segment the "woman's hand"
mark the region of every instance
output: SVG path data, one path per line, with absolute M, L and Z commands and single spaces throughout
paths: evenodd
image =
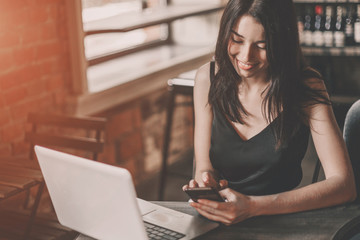
M 184 185 L 182 188 L 183 190 L 188 188 L 207 187 L 212 187 L 220 191 L 222 189 L 224 189 L 228 187 L 228 183 L 227 181 L 223 179 L 218 182 L 212 174 L 208 172 L 203 172 L 201 177 L 201 181 L 197 182 L 194 178 L 190 180 L 188 185 Z
M 218 202 L 209 200 L 201 199 L 198 200 L 198 203 L 192 202 L 189 204 L 196 209 L 200 214 L 207 218 L 211 220 L 220 222 L 226 225 L 234 224 L 242 221 L 248 218 L 252 217 L 251 210 L 251 202 L 250 197 L 237 192 L 229 188 L 227 188 L 219 192 L 222 197 L 227 200 L 224 202 Z

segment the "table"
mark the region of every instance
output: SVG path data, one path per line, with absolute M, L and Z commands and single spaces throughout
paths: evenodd
M 324 240 L 342 240 L 347 239 L 356 232 L 360 232 L 360 204 L 348 204 L 339 206 L 309 211 L 282 215 L 262 216 L 252 218 L 231 226 L 222 225 L 215 229 L 198 238 L 200 240 L 239 240 L 244 239 L 249 240 L 253 239 L 280 240 L 284 239 L 299 240 L 309 239 Z M 159 205 L 183 212 L 193 215 L 199 215 L 187 202 L 153 202 Z M 77 239 L 90 239 L 79 236 Z

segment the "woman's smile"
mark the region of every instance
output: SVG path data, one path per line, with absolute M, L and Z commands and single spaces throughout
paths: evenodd
M 252 69 L 258 65 L 255 63 L 245 63 L 241 61 L 237 60 L 236 60 L 240 69 L 247 71 L 251 70 Z

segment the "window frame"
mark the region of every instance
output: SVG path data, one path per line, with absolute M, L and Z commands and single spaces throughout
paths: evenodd
M 84 31 L 82 19 L 82 11 L 81 0 L 65 0 L 67 13 L 69 36 L 69 49 L 71 68 L 71 91 L 73 94 L 73 99 L 72 103 L 75 114 L 87 115 L 95 114 L 106 110 L 128 101 L 132 100 L 141 96 L 166 87 L 167 80 L 176 76 L 186 71 L 189 71 L 199 67 L 213 57 L 213 49 L 209 50 L 201 51 L 198 54 L 185 57 L 178 61 L 169 64 L 165 64 L 163 68 L 148 72 L 145 76 L 141 76 L 134 79 L 131 79 L 127 82 L 99 92 L 89 93 L 87 74 L 87 67 L 97 64 L 114 57 L 123 56 L 124 52 L 117 53 L 112 56 L 106 56 L 102 59 L 100 58 L 93 60 L 86 60 L 85 53 L 84 38 L 86 34 Z M 171 33 L 171 24 L 173 19 L 169 21 L 169 33 L 168 40 L 153 43 L 149 45 L 127 50 L 126 54 L 136 52 L 140 50 L 152 48 L 156 46 L 169 44 L 172 38 Z M 218 10 L 211 12 L 218 12 Z
M 87 81 L 86 70 L 88 66 L 87 61 L 85 57 L 84 39 L 85 35 L 83 29 L 81 0 L 65 0 L 66 6 L 68 34 L 71 69 L 71 89 L 74 94 L 79 95 L 83 94 L 87 92 Z
M 146 25 L 142 28 L 137 27 L 132 30 L 106 29 L 89 30 L 89 31 L 84 30 L 84 41 L 87 36 L 103 34 L 116 33 L 126 33 L 130 32 L 134 30 L 144 29 L 155 26 L 164 28 L 159 25 L 165 25 L 167 34 L 166 39 L 158 39 L 121 49 L 116 50 L 108 53 L 93 57 L 87 58 L 88 66 L 92 66 L 104 62 L 133 53 L 144 50 L 153 48 L 154 47 L 168 44 L 172 41 L 170 33 L 171 31 L 171 26 L 168 22 L 166 23 Z M 141 7 L 140 11 L 152 11 L 151 8 L 147 9 L 147 0 L 141 0 Z M 170 0 L 166 0 L 160 5 L 165 7 L 170 4 Z M 87 24 L 83 25 L 85 29 Z M 85 45 L 83 49 L 86 49 Z M 83 10 L 81 7 L 81 11 Z

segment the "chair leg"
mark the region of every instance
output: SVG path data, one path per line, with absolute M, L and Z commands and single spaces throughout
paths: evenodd
M 26 209 L 28 208 L 30 200 L 30 190 L 27 190 L 26 193 L 25 202 L 24 200 L 23 208 Z
M 42 193 L 46 182 L 42 181 L 39 186 L 38 189 L 36 196 L 36 198 L 30 214 L 29 220 L 24 233 L 23 239 L 25 240 L 29 239 L 28 237 L 32 228 L 36 215 L 37 211 L 41 198 Z
M 167 108 L 167 112 L 165 128 L 163 143 L 162 160 L 161 170 L 160 174 L 159 191 L 158 199 L 163 201 L 164 195 L 164 191 L 166 178 L 167 170 L 167 161 L 169 148 L 170 144 L 170 140 L 172 123 L 174 108 L 175 94 L 174 89 L 171 89 L 169 93 L 169 100 Z

